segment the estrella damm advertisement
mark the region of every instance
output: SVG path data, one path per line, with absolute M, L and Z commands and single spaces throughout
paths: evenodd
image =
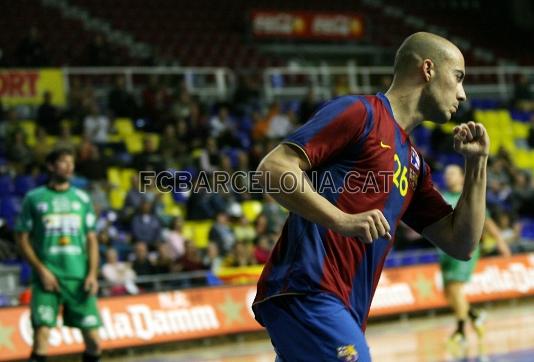
M 4 106 L 23 105 L 38 105 L 42 103 L 43 99 L 43 95 L 45 91 L 50 91 L 52 95 L 52 103 L 57 106 L 64 106 L 66 102 L 65 90 L 63 73 L 61 69 L 51 68 L 43 69 L 0 69 L 0 98 Z

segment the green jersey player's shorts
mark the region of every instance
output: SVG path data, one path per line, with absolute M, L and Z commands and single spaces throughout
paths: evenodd
M 58 282 L 60 286 L 60 293 L 45 291 L 40 280 L 36 279 L 32 282 L 31 321 L 33 328 L 45 326 L 55 328 L 60 307 L 62 307 L 63 325 L 86 330 L 100 327 L 102 324 L 98 311 L 97 300 L 96 296 L 90 294 L 84 290 L 84 280 L 76 279 L 58 278 Z
M 468 282 L 470 279 L 478 261 L 480 254 L 480 249 L 478 246 L 473 252 L 471 259 L 467 261 L 458 260 L 442 252 L 439 253 L 439 258 L 442 275 L 443 283 L 445 285 L 451 282 Z

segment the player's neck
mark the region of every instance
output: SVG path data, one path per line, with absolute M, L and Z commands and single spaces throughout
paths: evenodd
M 52 179 L 49 183 L 48 186 L 50 189 L 57 191 L 65 191 L 69 189 L 70 185 L 71 184 L 67 181 L 61 181 Z
M 389 101 L 396 121 L 408 134 L 418 125 L 423 121 L 422 113 L 419 111 L 418 106 L 420 96 L 420 92 L 416 90 L 405 91 L 392 86 L 385 94 Z

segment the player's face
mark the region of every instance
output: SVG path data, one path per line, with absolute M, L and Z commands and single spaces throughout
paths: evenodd
M 63 155 L 57 160 L 53 166 L 53 173 L 56 179 L 62 182 L 68 181 L 73 175 L 74 171 L 74 157 L 71 155 Z
M 453 166 L 455 165 L 451 166 L 448 166 L 445 170 L 444 176 L 445 182 L 445 184 L 448 190 L 453 190 L 459 187 L 463 186 L 464 181 L 464 177 L 461 168 L 458 166 Z
M 466 100 L 466 95 L 463 86 L 463 82 L 465 74 L 465 69 L 464 60 L 462 54 L 456 50 L 446 59 L 435 65 L 433 76 L 424 89 L 421 98 L 423 115 L 426 119 L 434 121 L 438 123 L 444 123 L 450 120 L 452 116 L 458 109 L 460 103 Z

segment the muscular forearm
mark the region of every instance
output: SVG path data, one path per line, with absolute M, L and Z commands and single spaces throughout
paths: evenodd
M 456 245 L 460 254 L 468 256 L 475 248 L 481 237 L 485 221 L 486 205 L 486 175 L 487 157 L 478 157 L 471 159 L 466 159 L 465 178 L 465 183 L 461 197 L 452 215 L 452 234 L 453 240 L 463 241 Z
M 271 196 L 279 203 L 287 209 L 315 223 L 319 224 L 328 228 L 332 228 L 339 223 L 345 213 L 332 204 L 325 198 L 316 192 L 311 183 L 298 163 L 294 162 L 294 157 L 272 157 L 264 159 L 257 169 L 261 172 L 264 188 L 267 183 L 272 190 L 282 190 L 278 192 L 271 193 Z M 294 192 L 284 192 L 283 180 L 285 174 L 290 174 L 293 176 L 286 176 L 286 185 L 296 182 L 295 186 L 291 188 Z M 287 149 L 285 151 L 279 150 L 274 152 L 295 152 Z
M 89 274 L 96 276 L 98 272 L 99 257 L 98 242 L 95 234 L 91 232 L 87 234 L 87 242 L 88 260 L 88 264 Z
M 276 190 L 283 190 L 282 179 L 284 174 L 291 173 L 295 175 L 290 178 L 297 181 L 293 192 L 279 192 L 271 193 L 271 196 L 279 203 L 287 209 L 315 223 L 319 224 L 328 228 L 332 228 L 343 216 L 343 212 L 314 190 L 309 179 L 305 176 L 303 171 L 299 168 L 290 169 L 289 165 L 279 164 L 274 165 L 269 163 L 262 166 L 260 165 L 259 171 L 268 171 L 268 179 L 269 186 Z M 285 179 L 289 180 L 289 176 Z

